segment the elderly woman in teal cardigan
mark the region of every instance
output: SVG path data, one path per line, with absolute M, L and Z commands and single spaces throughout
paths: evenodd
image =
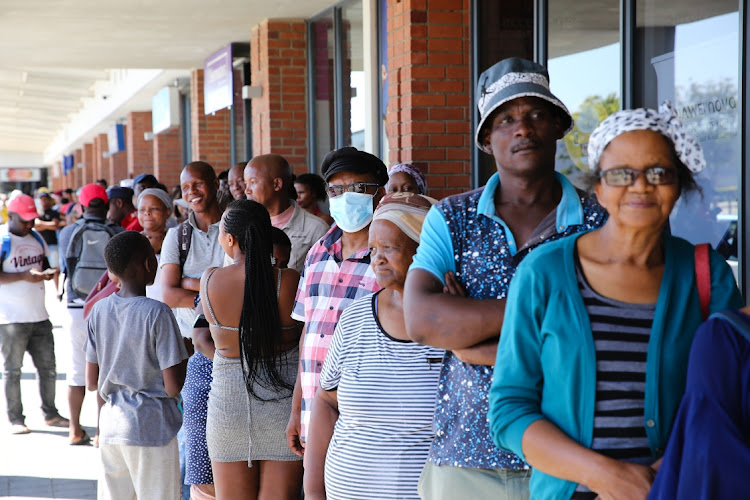
M 532 499 L 646 499 L 659 464 L 685 387 L 686 367 L 692 339 L 703 318 L 695 275 L 696 257 L 694 245 L 666 233 L 667 220 L 680 194 L 698 189 L 692 175 L 706 165 L 699 145 L 682 127 L 668 104 L 658 111 L 643 109 L 622 111 L 607 118 L 592 134 L 588 147 L 592 184 L 600 203 L 610 214 L 603 228 L 545 245 L 523 261 L 511 283 L 489 399 L 491 432 L 496 444 L 523 457 L 532 468 L 530 495 Z M 710 269 L 710 312 L 743 306 L 730 266 L 712 249 L 707 257 Z

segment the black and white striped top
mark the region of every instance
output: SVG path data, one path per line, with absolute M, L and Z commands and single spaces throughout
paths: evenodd
M 599 295 L 588 284 L 582 272 L 578 256 L 576 266 L 580 291 L 589 316 L 596 352 L 597 365 L 596 378 L 596 395 L 592 449 L 611 458 L 643 465 L 648 465 L 653 462 L 644 424 L 644 403 L 647 350 L 656 304 L 635 304 L 619 302 Z M 594 499 L 597 495 L 579 483 L 572 498 L 576 500 L 583 499 Z
M 339 416 L 327 453 L 325 465 L 325 484 L 327 499 L 419 499 L 417 488 L 418 479 L 426 461 L 434 434 L 432 425 L 435 408 L 437 387 L 444 351 L 439 349 L 389 337 L 377 320 L 375 312 L 377 293 L 353 302 L 343 313 L 337 326 L 321 372 L 321 389 L 326 390 L 337 389 Z

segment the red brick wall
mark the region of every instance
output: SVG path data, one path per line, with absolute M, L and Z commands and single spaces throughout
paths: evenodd
M 409 162 L 414 164 L 426 174 L 430 195 L 437 198 L 468 190 L 470 186 L 470 148 L 472 143 L 470 121 L 470 0 L 387 0 L 389 98 L 386 119 L 390 151 L 389 163 Z
M 62 190 L 66 188 L 64 176 L 63 178 L 62 173 L 60 162 L 56 162 L 51 165 L 49 171 L 52 176 L 54 172 L 57 172 L 61 175 L 58 177 L 53 177 L 53 190 Z
M 223 109 L 211 115 L 204 114 L 204 77 L 202 68 L 191 71 L 191 112 L 192 156 L 193 161 L 201 160 L 210 163 L 215 169 L 217 174 L 223 170 L 230 168 L 231 153 L 230 132 L 230 109 Z
M 273 19 L 263 21 L 252 29 L 251 38 L 251 83 L 262 88 L 262 97 L 253 99 L 252 108 L 253 138 L 253 155 L 273 153 L 283 155 L 297 173 L 307 172 L 307 113 L 305 93 L 306 89 L 306 25 L 304 20 L 283 20 Z
M 112 155 L 108 158 L 106 160 L 108 164 L 108 182 L 111 184 L 118 184 L 122 180 L 128 178 L 128 156 L 126 151 L 122 151 Z
M 180 129 L 176 128 L 171 130 L 155 134 L 153 141 L 153 172 L 159 181 L 164 184 L 170 189 L 176 185 L 179 185 L 179 176 L 183 167 L 182 162 L 182 148 L 180 138 Z
M 94 171 L 95 175 L 93 181 L 103 178 L 107 180 L 108 184 L 112 184 L 112 180 L 108 178 L 109 176 L 109 166 L 102 154 L 108 151 L 108 138 L 107 134 L 99 134 L 94 139 Z
M 82 161 L 83 165 L 82 185 L 86 184 L 91 183 L 95 180 L 94 177 L 95 170 L 94 169 L 94 158 L 93 156 L 94 152 L 93 143 L 85 143 L 82 148 Z
M 82 167 L 82 149 L 76 149 L 73 154 L 74 158 L 74 168 L 73 172 L 75 173 L 74 178 L 75 185 L 78 187 L 84 185 L 83 176 L 84 168 L 79 168 L 79 164 Z
M 150 110 L 143 112 L 134 112 L 128 113 L 127 118 L 126 133 L 127 171 L 128 177 L 135 177 L 143 173 L 151 173 L 153 170 L 153 145 L 144 138 L 144 134 L 152 132 L 152 114 Z

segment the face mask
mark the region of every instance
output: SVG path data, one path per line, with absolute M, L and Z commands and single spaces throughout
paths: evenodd
M 341 229 L 346 232 L 353 233 L 365 228 L 371 221 L 373 217 L 373 195 L 361 193 L 346 192 L 339 196 L 335 197 L 329 199 L 330 214 Z

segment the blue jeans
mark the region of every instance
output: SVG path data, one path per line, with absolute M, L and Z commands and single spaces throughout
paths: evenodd
M 52 332 L 52 323 L 48 320 L 34 323 L 19 323 L 0 325 L 0 347 L 4 360 L 4 369 L 3 373 L 8 417 L 12 424 L 24 424 L 24 418 L 21 397 L 20 379 L 24 353 L 28 351 L 37 370 L 43 411 L 45 420 L 51 420 L 59 415 L 55 405 L 56 373 L 56 363 L 54 349 L 54 340 Z

